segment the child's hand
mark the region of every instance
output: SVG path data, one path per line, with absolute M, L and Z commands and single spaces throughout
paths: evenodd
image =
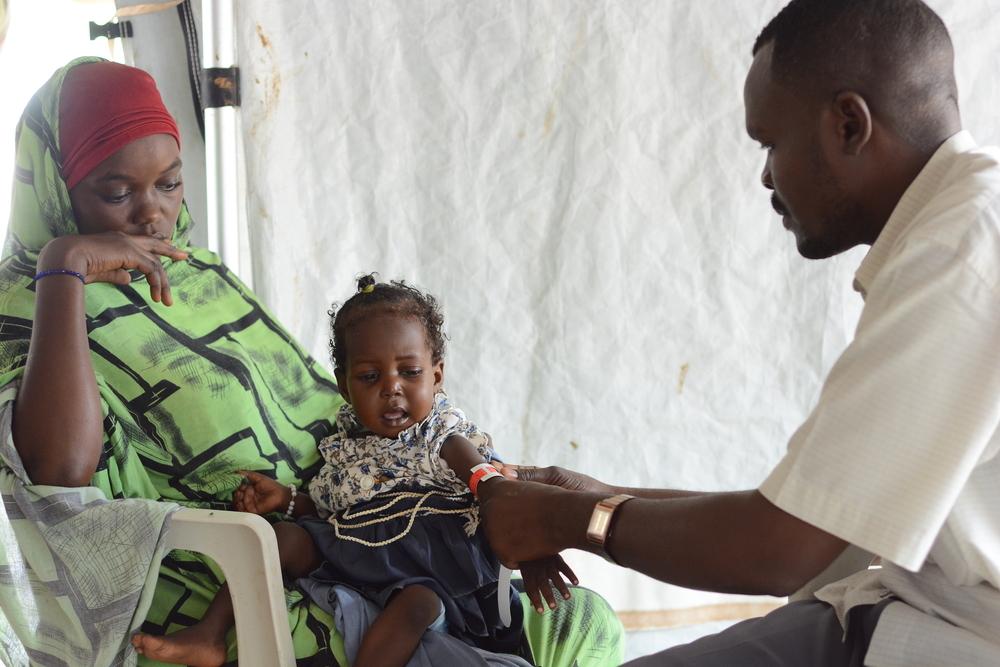
M 543 596 L 550 609 L 555 609 L 557 605 L 556 599 L 553 593 L 553 585 L 561 593 L 563 598 L 568 600 L 571 596 L 563 576 L 564 574 L 572 584 L 578 585 L 579 581 L 575 574 L 561 556 L 557 555 L 541 559 L 520 563 L 520 569 L 524 583 L 526 592 L 533 606 L 538 613 L 544 613 L 542 602 Z
M 291 490 L 287 487 L 272 479 L 256 472 L 246 471 L 240 471 L 246 481 L 233 493 L 233 504 L 236 510 L 262 515 L 274 512 L 282 512 L 286 510 L 291 500 Z

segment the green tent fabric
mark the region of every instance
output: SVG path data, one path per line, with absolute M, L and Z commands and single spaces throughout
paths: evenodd
M 152 301 L 142 274 L 134 273 L 132 285 L 88 284 L 85 299 L 91 355 L 104 410 L 104 451 L 91 485 L 109 499 L 140 498 L 168 501 L 184 506 L 230 509 L 231 494 L 241 481 L 237 470 L 255 470 L 301 488 L 320 466 L 317 443 L 329 433 L 342 399 L 329 373 L 309 356 L 214 253 L 188 245 L 191 217 L 183 206 L 172 241 L 190 254 L 186 261 L 163 261 L 175 301 L 171 308 Z M 98 59 L 81 57 L 55 73 L 30 102 L 17 129 L 17 148 L 11 219 L 0 269 L 0 387 L 15 384 L 23 373 L 32 324 L 35 268 L 39 250 L 53 237 L 78 233 L 68 194 L 59 172 L 58 122 L 59 92 L 66 73 L 74 66 Z M 527 623 L 531 647 L 548 658 L 545 666 L 572 665 L 579 653 L 579 665 L 619 664 L 621 654 L 621 626 L 601 598 L 581 590 L 573 605 Z M 198 620 L 223 579 L 212 561 L 198 554 L 174 551 L 164 558 L 144 629 L 157 634 L 173 632 Z M 290 624 L 299 665 L 328 665 L 343 661 L 343 650 L 330 617 L 294 590 L 287 593 Z M 583 614 L 606 631 L 592 634 L 579 624 Z M 154 664 L 142 657 L 139 664 Z

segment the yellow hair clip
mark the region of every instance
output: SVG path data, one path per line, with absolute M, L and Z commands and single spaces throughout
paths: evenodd
M 374 274 L 367 274 L 358 279 L 357 285 L 359 293 L 368 294 L 372 293 L 375 289 L 376 281 Z

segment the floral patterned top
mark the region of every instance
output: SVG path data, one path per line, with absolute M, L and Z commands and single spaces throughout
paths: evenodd
M 496 459 L 489 436 L 468 420 L 461 410 L 453 406 L 443 391 L 437 394 L 430 414 L 422 421 L 401 432 L 395 439 L 378 436 L 364 427 L 349 404 L 343 405 L 336 416 L 337 431 L 320 442 L 319 451 L 325 462 L 320 471 L 309 484 L 309 494 L 322 518 L 399 487 L 415 487 L 432 488 L 458 494 L 468 494 L 468 489 L 440 456 L 441 446 L 450 435 L 460 435 L 470 440 L 487 461 Z

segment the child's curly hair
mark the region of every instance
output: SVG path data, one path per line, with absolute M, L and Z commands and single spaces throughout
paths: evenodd
M 328 313 L 331 318 L 331 336 L 329 344 L 331 358 L 336 369 L 346 369 L 347 351 L 345 341 L 345 331 L 361 318 L 375 312 L 383 312 L 417 319 L 423 326 L 432 357 L 432 362 L 436 364 L 444 358 L 445 346 L 445 336 L 442 330 L 444 319 L 437 301 L 434 297 L 400 281 L 377 282 L 374 274 L 367 274 L 357 280 L 357 293 L 341 305 L 334 303 Z

